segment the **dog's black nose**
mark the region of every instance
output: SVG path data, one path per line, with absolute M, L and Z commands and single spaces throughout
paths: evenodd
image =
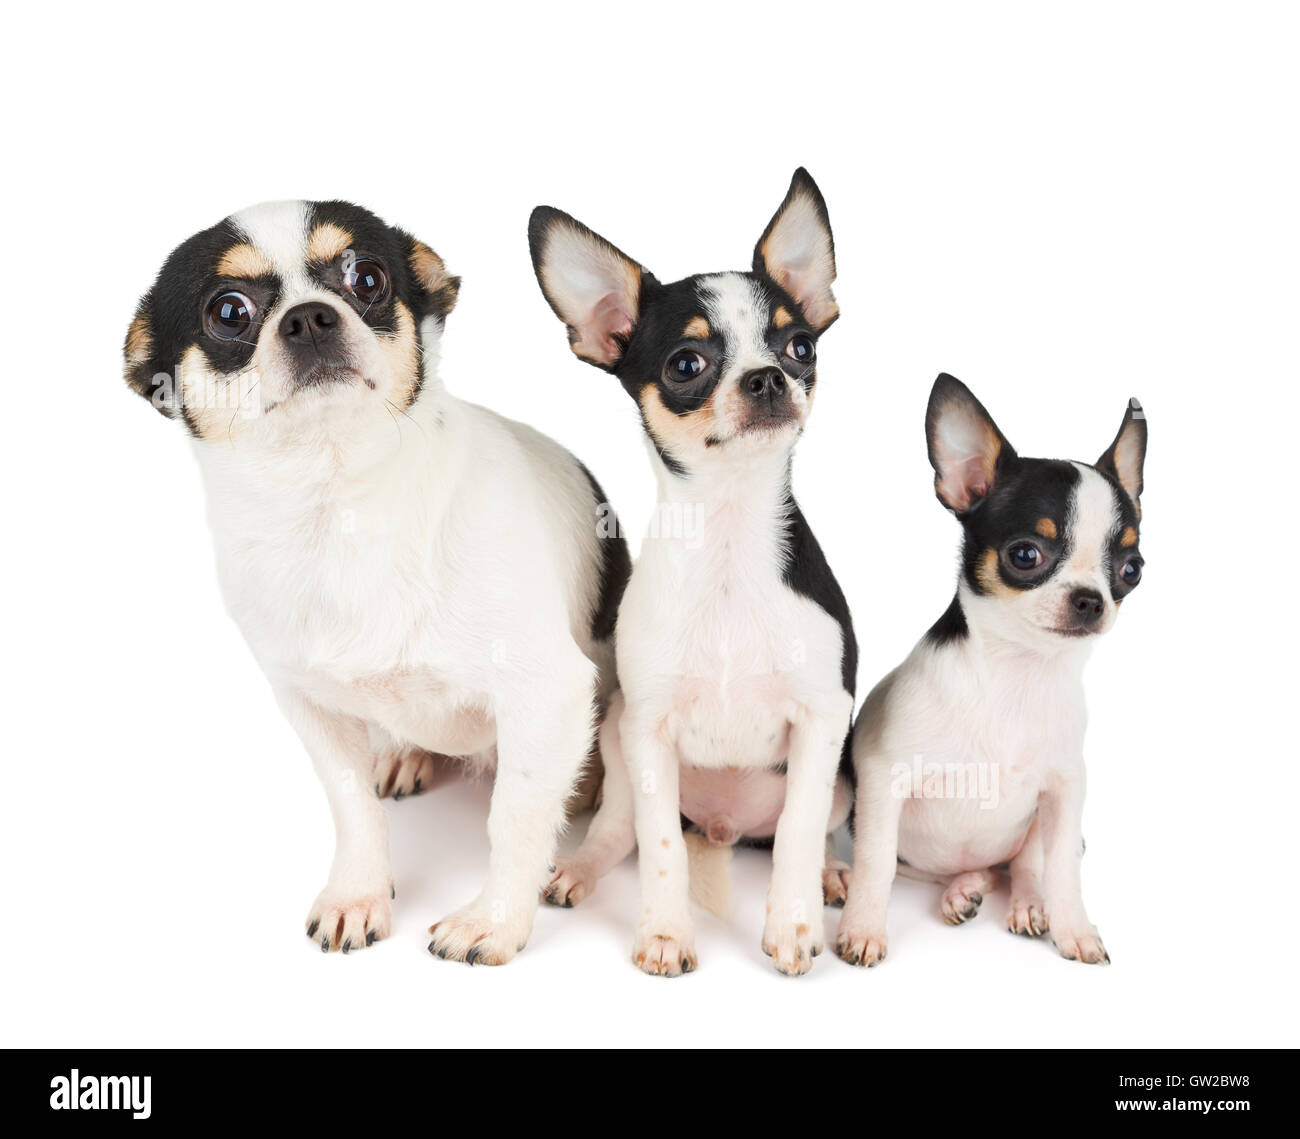
M 1105 603 L 1101 593 L 1094 589 L 1081 588 L 1073 591 L 1070 596 L 1070 603 L 1075 623 L 1080 626 L 1090 626 L 1097 623 L 1101 618 L 1105 609 Z
M 782 371 L 775 366 L 751 371 L 741 378 L 741 389 L 751 398 L 774 403 L 786 396 L 786 380 Z
M 278 329 L 280 336 L 294 346 L 319 345 L 337 334 L 340 326 L 340 313 L 333 306 L 323 302 L 313 301 L 297 305 L 285 312 L 280 321 Z

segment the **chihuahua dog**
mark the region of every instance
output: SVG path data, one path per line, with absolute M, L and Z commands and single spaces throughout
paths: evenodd
M 570 906 L 591 890 L 601 874 L 638 845 L 642 904 L 632 957 L 649 974 L 676 976 L 697 966 L 688 896 L 698 864 L 689 854 L 682 824 L 692 829 L 692 847 L 726 848 L 745 838 L 771 842 L 774 861 L 762 947 L 785 974 L 804 973 L 823 946 L 823 874 L 828 832 L 846 819 L 853 799 L 847 761 L 857 657 L 848 606 L 791 492 L 791 456 L 814 402 L 817 339 L 836 318 L 834 245 L 822 194 L 802 168 L 756 247 L 751 271 L 695 275 L 667 285 L 601 237 L 561 211 L 541 206 L 531 215 L 530 246 L 539 283 L 579 358 L 615 374 L 638 407 L 658 488 L 658 508 L 618 612 L 616 645 L 619 688 L 600 736 L 605 771 L 601 806 L 578 853 L 559 865 L 547 897 Z M 838 887 L 840 864 L 829 864 L 827 873 Z
M 1143 576 L 1138 534 L 1147 428 L 1139 403 L 1133 399 L 1115 441 L 1095 464 L 1020 458 L 976 398 L 957 379 L 941 374 L 932 389 L 925 423 L 938 498 L 957 516 L 965 533 L 956 599 L 903 663 L 871 691 L 855 725 L 852 750 L 857 776 L 854 863 L 835 952 L 850 964 L 872 966 L 886 957 L 886 908 L 895 871 L 946 884 L 940 910 L 950 925 L 972 919 L 1003 866 L 1009 866 L 1011 897 L 1007 925 L 1013 933 L 1051 936 L 1062 956 L 1087 963 L 1110 962 L 1101 939 L 1086 914 L 1081 891 L 1084 707 L 1082 671 L 1096 637 L 1111 629 L 1121 604 Z
M 332 870 L 305 923 L 324 951 L 358 949 L 390 934 L 394 891 L 382 797 L 418 792 L 436 777 L 435 756 L 455 756 L 496 775 L 488 822 L 491 852 L 486 885 L 478 898 L 432 927 L 431 952 L 446 959 L 494 965 L 512 959 L 529 936 L 571 790 L 590 749 L 594 714 L 613 685 L 612 620 L 631 565 L 624 543 L 597 535 L 596 510 L 605 497 L 583 465 L 544 435 L 447 394 L 437 373 L 440 340 L 460 284 L 430 247 L 349 203 L 291 201 L 251 207 L 189 238 L 169 257 L 131 324 L 125 345 L 127 383 L 191 434 L 204 478 L 224 598 L 324 784 L 338 834 Z

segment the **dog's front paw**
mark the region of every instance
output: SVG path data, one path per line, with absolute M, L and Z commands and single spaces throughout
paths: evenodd
M 850 965 L 869 967 L 875 966 L 885 959 L 887 951 L 887 935 L 883 925 L 876 927 L 870 923 L 858 923 L 850 921 L 847 917 L 842 922 L 836 938 L 835 949 L 837 956 Z
M 370 945 L 389 936 L 391 932 L 391 910 L 392 886 L 387 886 L 377 891 L 356 895 L 326 888 L 314 902 L 307 921 L 307 936 L 318 943 L 322 952 L 339 951 L 345 954 Z
M 1067 924 L 1063 925 L 1053 924 L 1050 930 L 1051 936 L 1060 954 L 1065 958 L 1091 964 L 1110 964 L 1110 958 L 1095 928 L 1082 922 L 1076 925 Z
M 762 951 L 773 959 L 773 963 L 779 972 L 793 976 L 804 974 L 811 969 L 813 960 L 824 949 L 824 927 L 819 913 L 803 921 L 780 919 L 770 914 L 766 923 L 761 944 Z
M 850 867 L 845 863 L 838 861 L 830 861 L 825 865 L 822 876 L 824 905 L 843 907 L 847 899 L 850 872 Z
M 558 860 L 554 874 L 547 886 L 543 890 L 543 898 L 548 903 L 565 908 L 572 908 L 593 892 L 596 886 L 597 878 L 586 865 L 576 860 Z
M 1037 937 L 1048 931 L 1048 923 L 1041 898 L 1036 897 L 1024 898 L 1012 897 L 1006 921 L 1008 930 L 1016 934 Z
M 694 948 L 693 935 L 689 922 L 646 923 L 638 929 L 633 948 L 633 960 L 639 969 L 650 975 L 674 977 L 694 971 L 698 966 L 698 959 Z
M 461 961 L 471 965 L 499 965 L 508 962 L 524 947 L 532 928 L 534 909 L 524 906 L 502 912 L 501 907 L 480 899 L 429 927 L 432 939 L 427 947 L 430 953 L 445 960 Z
M 456 760 L 415 748 L 400 751 L 384 751 L 375 756 L 373 771 L 374 791 L 379 798 L 391 797 L 397 800 L 423 792 L 449 780 L 454 772 Z

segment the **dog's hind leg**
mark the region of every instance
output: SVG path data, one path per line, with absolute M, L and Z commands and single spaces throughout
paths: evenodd
M 557 861 L 554 874 L 543 892 L 544 899 L 551 904 L 568 908 L 576 905 L 593 892 L 599 879 L 633 850 L 636 844 L 634 810 L 630 781 L 619 738 L 619 721 L 623 707 L 622 693 L 615 693 L 599 731 L 599 746 L 604 773 L 599 804 L 582 843 L 573 855 Z
M 945 890 L 941 902 L 941 914 L 948 924 L 959 925 L 975 917 L 986 894 L 996 888 L 999 876 L 993 868 L 959 874 L 952 879 Z

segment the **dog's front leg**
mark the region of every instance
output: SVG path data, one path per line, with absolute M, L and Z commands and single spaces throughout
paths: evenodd
M 392 872 L 388 847 L 387 822 L 383 807 L 373 790 L 371 774 L 372 752 L 365 722 L 324 710 L 295 690 L 281 687 L 276 693 L 284 713 L 301 738 L 325 790 L 336 828 L 336 850 L 327 885 L 313 904 L 307 920 L 307 935 L 319 940 L 322 951 L 340 950 L 346 954 L 388 936 L 391 930 Z
M 488 878 L 482 893 L 472 903 L 432 926 L 429 951 L 438 957 L 474 964 L 504 964 L 524 947 L 531 931 L 541 891 L 549 876 L 558 836 L 565 823 L 565 807 L 590 746 L 593 723 L 594 671 L 584 659 L 566 674 L 572 683 L 534 682 L 528 692 L 519 692 L 497 712 L 498 762 L 488 821 L 490 852 Z
M 629 704 L 623 714 L 620 737 L 632 788 L 638 856 L 641 904 L 632 957 L 642 971 L 655 975 L 676 976 L 697 968 L 690 911 L 687 849 L 681 827 L 678 755 L 663 736 L 661 719 L 644 707 Z
M 895 784 L 895 777 L 886 755 L 864 753 L 855 755 L 858 780 L 854 826 L 854 862 L 849 880 L 848 895 L 835 944 L 836 955 L 850 964 L 871 967 L 884 960 L 887 950 L 886 914 L 891 890 L 898 866 L 898 839 L 901 816 L 906 796 Z
M 829 702 L 826 709 L 809 709 L 792 725 L 787 768 L 785 800 L 775 833 L 772 877 L 768 895 L 766 920 L 761 945 L 780 972 L 793 976 L 807 972 L 824 947 L 823 882 L 827 829 L 840 759 L 851 716 L 851 699 L 845 692 L 843 701 Z
M 1043 881 L 1044 905 L 1050 935 L 1063 956 L 1086 963 L 1109 963 L 1109 957 L 1095 927 L 1089 921 L 1082 898 L 1081 863 L 1083 853 L 1082 814 L 1085 786 L 1082 757 L 1066 771 L 1053 773 L 1039 798 L 1037 822 L 1040 826 L 1043 846 Z

